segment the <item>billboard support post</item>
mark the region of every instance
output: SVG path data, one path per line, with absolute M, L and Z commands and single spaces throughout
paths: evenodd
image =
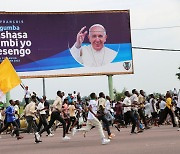
M 6 107 L 10 105 L 9 103 L 10 97 L 10 91 L 6 93 Z
M 114 75 L 108 75 L 108 83 L 109 91 L 109 95 L 112 101 L 113 100 L 114 100 L 113 87 L 113 80 L 112 76 Z
M 45 78 L 43 78 L 43 96 L 47 95 L 46 94 L 45 87 Z

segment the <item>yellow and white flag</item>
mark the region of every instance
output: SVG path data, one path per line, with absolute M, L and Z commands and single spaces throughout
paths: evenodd
M 4 94 L 5 94 L 15 87 L 21 83 L 21 80 L 15 70 L 13 66 L 7 57 L 2 61 L 2 63 L 0 65 L 0 97 Z

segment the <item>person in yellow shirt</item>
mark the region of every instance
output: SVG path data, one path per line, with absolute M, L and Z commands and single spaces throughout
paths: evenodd
M 26 132 L 29 133 L 33 132 L 32 131 L 32 127 L 35 133 L 37 130 L 37 126 L 35 121 L 36 117 L 36 112 L 37 114 L 36 107 L 36 103 L 37 99 L 36 101 L 36 96 L 32 95 L 34 96 L 31 96 L 31 102 L 28 104 L 26 106 L 24 110 L 24 114 L 27 122 L 28 124 Z
M 166 107 L 165 107 L 163 115 L 159 120 L 158 124 L 161 125 L 163 123 L 167 116 L 169 114 L 171 117 L 173 125 L 173 127 L 176 127 L 177 126 L 175 122 L 172 108 L 172 99 L 171 95 L 169 91 L 167 91 L 166 96 Z
M 71 127 L 70 131 L 75 125 L 73 124 L 77 124 L 75 111 L 76 111 L 75 103 L 73 102 L 69 105 L 68 110 L 69 108 L 70 119 Z

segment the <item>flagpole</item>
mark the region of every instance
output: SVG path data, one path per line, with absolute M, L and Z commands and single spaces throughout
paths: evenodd
M 6 106 L 7 108 L 10 104 L 9 105 L 10 95 L 10 91 L 6 93 Z

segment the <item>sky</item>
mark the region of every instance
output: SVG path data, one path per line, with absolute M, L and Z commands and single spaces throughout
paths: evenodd
M 79 0 L 0 0 L 0 11 L 19 12 L 55 12 L 78 11 L 114 10 L 130 10 L 131 28 L 131 32 L 132 46 L 137 47 L 166 48 L 164 49 L 176 49 L 180 50 L 180 1 L 178 0 L 135 0 Z M 135 88 L 138 90 L 142 89 L 147 93 L 154 93 L 152 92 L 164 93 L 168 90 L 173 90 L 175 87 L 178 91 L 180 88 L 180 82 L 175 75 L 179 71 L 180 63 L 180 51 L 158 51 L 146 50 L 132 49 L 133 54 L 134 74 L 126 75 L 113 75 L 113 86 L 117 91 L 121 92 L 124 88 L 130 91 Z M 59 90 L 63 91 L 67 94 L 74 91 L 80 92 L 82 96 L 86 96 L 95 91 L 97 94 L 102 91 L 108 96 L 108 80 L 107 76 L 87 76 L 85 77 L 66 77 L 46 79 L 45 80 L 46 95 L 48 99 L 54 99 L 56 96 L 56 91 Z M 24 84 L 29 86 L 30 91 L 35 91 L 39 96 L 43 96 L 42 79 L 23 79 L 22 81 Z M 22 100 L 24 96 L 24 90 L 19 86 L 10 91 L 11 99 L 17 99 Z M 174 27 L 172 28 L 164 28 L 166 27 Z

